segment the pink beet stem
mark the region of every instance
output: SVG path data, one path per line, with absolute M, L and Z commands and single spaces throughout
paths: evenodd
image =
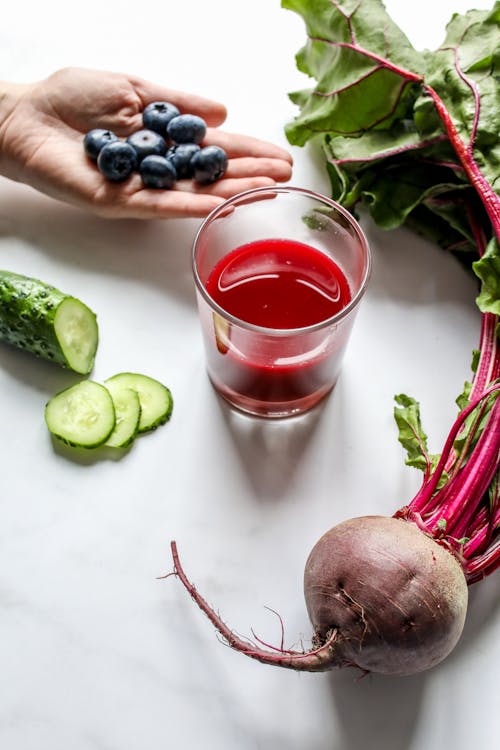
M 449 455 L 453 450 L 454 441 L 457 437 L 467 418 L 481 403 L 486 398 L 493 393 L 500 391 L 500 383 L 493 385 L 486 389 L 482 395 L 477 397 L 475 401 L 471 402 L 461 411 L 451 429 L 446 440 L 440 459 L 429 481 L 424 484 L 409 505 L 412 511 L 420 513 L 425 509 L 437 488 L 440 479 L 442 475 Z
M 463 537 L 466 533 L 469 525 L 477 508 L 493 479 L 498 467 L 500 424 L 500 401 L 497 397 L 487 424 L 484 429 L 473 452 L 461 474 L 458 489 L 454 496 L 443 509 L 443 515 L 447 520 L 447 533 L 452 534 L 458 538 Z

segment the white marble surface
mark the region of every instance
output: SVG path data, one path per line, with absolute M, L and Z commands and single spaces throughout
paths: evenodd
M 70 374 L 2 346 L 0 353 L 1 454 L 0 491 L 0 747 L 4 750 L 157 750 L 164 748 L 219 750 L 438 750 L 493 750 L 500 734 L 498 670 L 500 651 L 499 576 L 474 587 L 464 636 L 449 660 L 429 673 L 403 679 L 357 678 L 352 672 L 304 676 L 258 664 L 224 647 L 175 579 L 157 580 L 170 569 L 169 540 L 176 537 L 188 574 L 237 631 L 279 642 L 279 623 L 266 607 L 278 610 L 285 621 L 287 644 L 311 637 L 301 589 L 303 563 L 312 544 L 333 522 L 362 513 L 391 513 L 410 498 L 420 482 L 417 473 L 405 467 L 392 418 L 393 394 L 404 391 L 419 398 L 432 449 L 438 450 L 455 413 L 454 401 L 469 373 L 470 355 L 478 340 L 479 318 L 474 306 L 474 284 L 461 268 L 435 247 L 402 230 L 387 235 L 365 223 L 374 251 L 374 274 L 335 393 L 320 410 L 292 423 L 265 423 L 232 415 L 216 398 L 205 377 L 188 253 L 198 221 L 145 222 L 97 220 L 4 180 L 0 182 L 0 266 L 46 279 L 84 299 L 99 315 L 101 339 L 94 375 L 99 380 L 123 369 L 146 371 L 171 385 L 176 409 L 171 424 L 140 440 L 122 460 L 76 456 L 52 445 L 43 422 L 43 405 L 52 394 L 74 380 Z M 69 64 L 128 71 L 224 100 L 229 107 L 228 129 L 248 132 L 286 145 L 282 126 L 295 112 L 285 93 L 308 84 L 295 68 L 294 55 L 305 39 L 301 19 L 268 0 L 136 4 L 29 0 L 3 6 L 0 33 L 1 77 L 30 81 Z M 437 46 L 451 12 L 469 7 L 467 0 L 409 3 L 393 0 L 386 5 L 418 46 Z M 329 191 L 322 165 L 311 150 L 292 149 L 296 165 L 292 184 Z

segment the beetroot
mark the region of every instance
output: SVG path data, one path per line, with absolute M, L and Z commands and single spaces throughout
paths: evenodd
M 423 534 L 413 524 L 391 518 L 368 516 L 345 521 L 323 535 L 311 551 L 305 567 L 304 586 L 307 609 L 314 631 L 313 644 L 319 647 L 335 629 L 338 637 L 329 652 L 332 665 L 351 665 L 370 672 L 400 675 L 421 671 L 433 666 L 446 657 L 456 644 L 462 632 L 467 608 L 468 588 L 460 565 L 450 553 Z
M 339 524 L 324 534 L 312 549 L 305 566 L 304 591 L 309 616 L 314 628 L 311 651 L 307 652 L 280 649 L 268 650 L 235 635 L 199 594 L 186 577 L 179 560 L 175 541 L 172 545 L 175 573 L 230 646 L 262 662 L 303 671 L 325 671 L 337 667 L 358 667 L 364 671 L 393 675 L 407 675 L 432 667 L 447 656 L 460 638 L 467 612 L 468 588 L 460 563 L 447 550 L 422 533 L 412 524 L 399 519 L 365 515 Z

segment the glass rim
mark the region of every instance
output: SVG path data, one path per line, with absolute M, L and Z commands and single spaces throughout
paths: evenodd
M 210 308 L 230 323 L 251 332 L 277 337 L 303 334 L 317 331 L 335 324 L 345 318 L 359 303 L 365 292 L 371 272 L 372 259 L 370 247 L 365 234 L 358 222 L 347 209 L 334 200 L 318 192 L 304 188 L 293 186 L 263 186 L 242 191 L 221 203 L 207 215 L 196 232 L 192 248 L 192 266 L 196 288 Z M 311 325 L 294 328 L 281 329 L 263 326 L 251 323 L 231 314 L 218 304 L 208 292 L 200 277 L 197 266 L 196 251 L 200 240 L 207 227 L 221 214 L 229 207 L 239 202 L 246 201 L 253 195 L 261 195 L 266 193 L 272 194 L 287 193 L 300 194 L 323 203 L 334 209 L 343 216 L 354 230 L 364 251 L 365 261 L 365 267 L 362 279 L 356 292 L 346 306 L 332 316 Z

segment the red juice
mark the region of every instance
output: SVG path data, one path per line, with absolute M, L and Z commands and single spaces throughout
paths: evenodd
M 344 309 L 352 299 L 349 285 L 343 272 L 330 256 L 308 245 L 287 239 L 267 239 L 253 242 L 236 248 L 222 258 L 212 270 L 206 282 L 206 291 L 223 310 L 243 322 L 242 326 L 229 322 L 215 312 L 211 320 L 217 345 L 207 352 L 209 373 L 217 389 L 248 411 L 265 414 L 267 402 L 283 403 L 283 413 L 290 413 L 290 405 L 295 403 L 300 410 L 315 402 L 331 389 L 337 375 L 350 324 L 340 321 L 333 326 L 319 326 L 316 331 L 309 328 L 327 320 Z M 245 327 L 245 323 L 271 330 L 258 331 Z
M 328 255 L 305 244 L 285 239 L 272 239 L 253 242 L 237 248 L 221 259 L 209 276 L 206 286 L 207 292 L 217 304 L 227 312 L 245 322 L 273 329 L 287 329 L 308 327 L 331 317 L 344 308 L 350 300 L 349 286 L 343 272 Z

